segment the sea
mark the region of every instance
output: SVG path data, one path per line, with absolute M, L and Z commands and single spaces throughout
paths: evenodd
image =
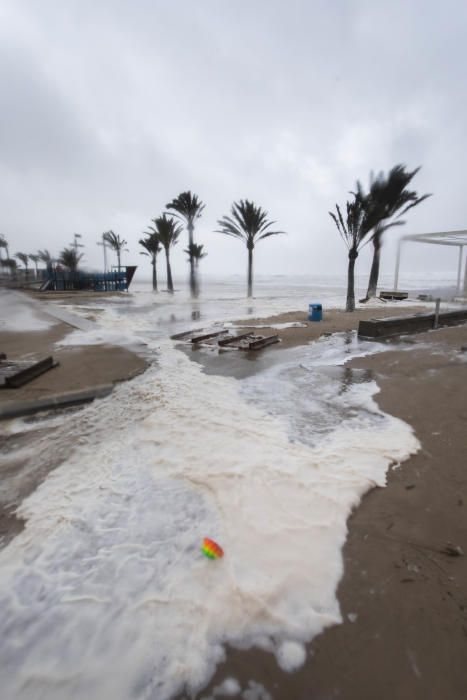
M 346 540 L 348 515 L 370 488 L 385 485 L 388 467 L 400 464 L 420 447 L 410 425 L 382 412 L 375 401 L 379 386 L 367 372 L 347 369 L 346 360 L 386 350 L 387 346 L 358 340 L 355 333 L 336 334 L 301 347 L 268 353 L 242 378 L 211 372 L 169 337 L 188 329 L 234 327 L 236 319 L 256 319 L 291 310 L 307 311 L 309 303 L 321 302 L 324 311 L 345 305 L 343 280 L 279 277 L 257 278 L 253 299 L 246 299 L 244 277 L 203 280 L 199 299 L 191 301 L 184 280 L 175 280 L 176 294 L 153 293 L 149 281 L 137 281 L 128 294 L 78 303 L 65 301 L 60 305 L 79 319 L 94 319 L 60 340 L 60 346 L 114 343 L 142 353 L 150 365 L 142 375 L 116 386 L 112 394 L 79 409 L 8 421 L 2 428 L 11 435 L 41 429 L 37 438 L 25 447 L 33 468 L 42 469 L 52 462 L 58 465 L 20 506 L 17 514 L 27 522 L 24 529 L 0 551 L 0 675 L 4 700 L 103 700 L 167 700 L 181 695 L 203 697 L 202 691 L 225 656 L 227 647 L 264 649 L 274 656 L 281 671 L 291 673 L 309 661 L 308 643 L 327 627 L 342 622 L 336 590 L 343 573 L 342 548 Z M 216 696 L 253 697 L 236 679 L 229 676 Z M 201 546 L 205 536 L 218 542 L 225 554 L 213 561 L 202 555 Z M 411 280 L 412 290 L 432 289 L 433 278 Z M 452 281 L 436 279 L 439 288 Z

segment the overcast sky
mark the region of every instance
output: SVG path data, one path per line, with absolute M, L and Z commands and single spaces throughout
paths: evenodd
M 243 273 L 247 254 L 238 242 L 214 233 L 217 219 L 228 212 L 233 200 L 249 198 L 265 208 L 289 235 L 264 241 L 256 247 L 256 273 L 339 273 L 346 268 L 346 251 L 327 212 L 337 203 L 344 203 L 357 178 L 367 185 L 370 171 L 387 170 L 398 162 L 423 168 L 412 183 L 418 191 L 435 195 L 408 215 L 403 233 L 467 228 L 467 94 L 465 74 L 467 63 L 467 3 L 463 0 L 190 0 L 0 0 L 0 142 L 1 232 L 8 238 L 12 253 L 47 248 L 55 254 L 79 232 L 83 238 L 86 265 L 99 266 L 103 252 L 95 245 L 101 232 L 112 229 L 130 242 L 123 261 L 149 267 L 136 245 L 149 220 L 163 212 L 165 204 L 183 190 L 192 189 L 207 204 L 195 238 L 205 244 L 209 256 L 200 264 L 206 273 Z M 407 256 L 406 271 L 456 270 L 455 251 L 419 245 Z M 392 271 L 396 233 L 389 233 L 383 253 L 383 271 Z M 185 238 L 172 253 L 175 274 L 186 272 Z M 357 262 L 360 275 L 368 270 L 368 253 Z

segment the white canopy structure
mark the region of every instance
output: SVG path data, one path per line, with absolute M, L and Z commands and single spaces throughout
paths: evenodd
M 462 291 L 461 282 L 463 251 L 464 246 L 467 246 L 467 230 L 456 230 L 450 231 L 427 233 L 408 235 L 403 237 L 399 240 L 396 261 L 394 285 L 394 290 L 398 289 L 400 261 L 401 258 L 402 244 L 410 242 L 450 246 L 458 247 L 457 288 L 458 292 Z M 464 291 L 467 295 L 467 260 L 464 281 Z

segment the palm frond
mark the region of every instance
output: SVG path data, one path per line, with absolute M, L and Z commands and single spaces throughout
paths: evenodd
M 47 249 L 43 249 L 45 250 L 38 250 L 38 255 L 40 260 L 46 264 L 46 265 L 51 263 L 52 261 L 52 257 L 50 253 Z
M 406 165 L 398 164 L 391 169 L 387 175 L 381 171 L 376 178 L 371 178 L 368 194 L 364 195 L 364 201 L 366 214 L 367 228 L 374 228 L 374 238 L 378 237 L 386 230 L 392 227 L 381 227 L 380 224 L 402 216 L 408 211 L 428 198 L 430 194 L 419 196 L 417 192 L 406 188 L 420 169 L 420 166 L 411 171 L 406 170 Z
M 232 204 L 230 216 L 225 216 L 218 220 L 220 228 L 215 231 L 244 241 L 249 249 L 253 249 L 257 242 L 272 235 L 279 235 L 286 232 L 280 231 L 269 231 L 268 229 L 277 222 L 267 220 L 268 213 L 260 207 L 248 200 L 240 200 Z
M 72 271 L 75 271 L 78 267 L 79 263 L 85 254 L 81 253 L 78 253 L 74 247 L 67 247 L 62 250 L 58 258 L 58 262 Z
M 103 234 L 103 239 L 112 249 L 118 253 L 122 251 L 125 245 L 127 245 L 127 241 L 121 238 L 118 234 L 117 236 L 111 229 Z
M 329 213 L 342 239 L 349 250 L 358 251 L 369 232 L 365 225 L 365 208 L 361 192 L 358 188 L 352 201 L 346 201 L 346 215 L 345 219 L 338 204 L 335 205 L 337 214 L 330 211 Z
M 184 220 L 188 225 L 192 225 L 196 219 L 199 219 L 205 207 L 204 203 L 200 200 L 196 194 L 192 194 L 190 190 L 185 192 L 183 192 L 166 205 L 167 209 L 172 210 L 171 215 Z
M 171 217 L 168 217 L 165 213 L 161 216 L 151 220 L 155 225 L 150 227 L 157 236 L 157 239 L 167 252 L 171 247 L 177 244 L 179 236 L 182 232 L 182 226 Z
M 28 267 L 29 255 L 21 252 L 19 252 L 15 254 L 15 257 L 19 259 L 27 270 Z
M 154 230 L 153 232 L 146 233 L 146 238 L 142 239 L 139 239 L 138 243 L 148 252 L 140 254 L 147 254 L 155 256 L 160 252 L 162 248 L 157 234 Z
M 192 243 L 194 244 L 189 244 L 188 248 L 183 250 L 188 256 L 189 261 L 192 257 L 196 262 L 203 258 L 207 256 L 207 252 L 203 251 L 204 246 L 203 245 Z

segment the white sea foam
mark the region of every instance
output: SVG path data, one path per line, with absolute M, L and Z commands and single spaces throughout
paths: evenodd
M 56 324 L 56 321 L 51 317 L 43 312 L 39 306 L 26 298 L 25 296 L 10 290 L 2 289 L 0 292 L 0 330 L 14 332 L 18 332 L 41 331 L 46 330 Z
M 244 328 L 260 329 L 267 328 L 271 328 L 279 330 L 282 330 L 290 328 L 302 328 L 307 327 L 307 323 L 295 322 L 286 322 L 282 323 L 265 324 L 245 325 L 243 324 L 239 327 Z
M 277 650 L 277 660 L 280 667 L 284 670 L 289 672 L 293 671 L 302 666 L 306 658 L 306 652 L 303 644 L 288 640 L 286 640 L 280 644 Z
M 213 700 L 214 698 L 231 697 L 239 696 L 241 692 L 241 687 L 239 683 L 236 679 L 228 677 L 230 678 L 225 679 L 221 684 L 215 687 L 209 697 L 203 697 L 202 700 Z
M 348 389 L 354 413 L 345 420 L 331 420 L 317 442 L 306 444 L 301 424 L 283 416 L 293 397 L 279 400 L 284 410 L 268 416 L 258 383 L 254 405 L 253 388 L 241 390 L 236 380 L 204 375 L 199 367 L 161 337 L 158 343 L 158 365 L 76 415 L 66 417 L 51 449 L 65 441 L 72 453 L 21 506 L 19 514 L 27 520 L 26 529 L 0 553 L 0 664 L 4 697 L 20 700 L 97 698 L 166 700 L 185 686 L 190 690 L 204 686 L 224 653 L 224 643 L 270 649 L 284 668 L 294 669 L 305 659 L 304 643 L 341 617 L 335 592 L 342 573 L 342 551 L 349 512 L 372 485 L 384 485 L 389 462 L 404 459 L 419 446 L 409 426 L 380 412 L 372 397 L 378 387 L 370 381 Z M 200 543 L 206 535 L 218 541 L 225 550 L 225 558 L 212 562 L 200 554 Z M 323 376 L 321 389 L 345 409 L 345 400 L 332 386 L 334 379 Z M 267 697 L 254 681 L 241 697 Z M 142 332 L 147 321 L 127 318 L 126 329 Z

